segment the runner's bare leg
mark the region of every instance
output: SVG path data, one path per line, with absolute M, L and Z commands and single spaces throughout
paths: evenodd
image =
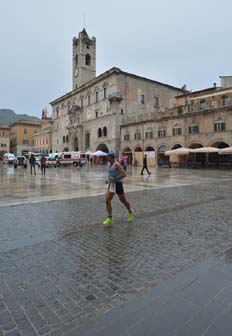
M 113 193 L 108 190 L 106 193 L 106 209 L 109 217 L 112 217 L 112 207 L 111 202 L 114 196 L 114 193 Z
M 132 212 L 130 204 L 127 200 L 124 193 L 120 194 L 118 194 L 118 196 L 120 200 L 125 206 L 129 212 Z

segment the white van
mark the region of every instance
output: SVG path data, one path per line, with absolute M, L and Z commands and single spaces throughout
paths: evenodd
M 5 153 L 3 156 L 3 163 L 6 164 L 14 164 L 14 163 L 16 159 L 15 155 L 12 153 Z
M 63 166 L 68 165 L 72 165 L 75 167 L 79 166 L 82 167 L 82 165 L 86 163 L 85 158 L 85 153 L 79 151 L 77 152 L 74 151 L 70 152 L 63 152 L 58 154 L 56 165 L 58 167 L 62 165 Z
M 47 157 L 46 165 L 47 163 L 47 167 L 57 167 L 57 162 L 59 154 L 60 153 L 50 153 L 48 159 Z

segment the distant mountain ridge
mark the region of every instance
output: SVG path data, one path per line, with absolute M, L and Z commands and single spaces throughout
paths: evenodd
M 16 114 L 13 110 L 7 109 L 0 109 L 0 125 L 4 125 L 8 126 L 15 122 L 20 121 L 25 121 L 32 122 L 41 123 L 41 119 L 38 118 L 33 116 L 30 116 L 26 114 Z

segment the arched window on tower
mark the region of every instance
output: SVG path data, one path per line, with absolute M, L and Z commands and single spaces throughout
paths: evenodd
M 106 137 L 107 135 L 107 127 L 104 127 L 103 130 L 103 136 Z
M 69 141 L 69 137 L 70 136 L 66 135 L 66 140 L 67 144 Z
M 102 137 L 102 131 L 100 127 L 98 130 L 98 137 Z
M 63 143 L 65 143 L 65 139 L 66 139 L 64 135 L 63 137 Z
M 87 65 L 91 65 L 91 56 L 88 54 L 86 54 L 85 64 Z
M 78 55 L 76 55 L 75 58 L 75 64 L 77 67 L 78 63 Z

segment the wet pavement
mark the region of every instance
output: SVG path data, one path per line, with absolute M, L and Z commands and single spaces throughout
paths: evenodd
M 231 191 L 232 171 L 223 171 L 155 170 L 150 178 L 139 176 L 139 169 L 129 170 L 125 185 L 128 197 L 136 213 L 135 221 L 131 224 L 126 222 L 127 213 L 116 198 L 113 202 L 114 216 L 114 224 L 108 227 L 102 227 L 101 221 L 105 216 L 104 198 L 106 174 L 105 167 L 77 169 L 72 168 L 50 169 L 44 178 L 40 175 L 30 176 L 29 171 L 8 169 L 5 167 L 0 170 L 1 205 L 0 230 L 0 335 L 56 335 L 185 335 L 214 335 L 209 328 L 212 323 L 225 323 L 230 311 L 230 291 L 232 278 L 230 253 L 218 256 L 218 253 L 231 246 L 232 237 L 231 218 Z M 201 321 L 202 329 L 194 332 L 193 326 L 201 326 L 197 321 Z M 214 298 L 220 294 L 218 300 Z
M 211 258 L 188 270 L 180 273 L 171 280 L 164 282 L 158 286 L 144 293 L 138 294 L 125 303 L 118 307 L 114 308 L 109 312 L 89 324 L 68 333 L 68 336 L 106 336 L 110 335 L 114 336 L 152 336 L 156 335 L 163 336 L 216 336 L 220 335 L 227 336 L 231 336 L 232 322 L 231 318 L 232 308 L 232 250 L 230 249 L 221 255 Z
M 0 160 L 0 185 L 1 189 L 0 198 L 0 206 L 22 204 L 28 203 L 67 199 L 101 195 L 105 193 L 106 187 L 105 183 L 107 179 L 107 166 L 94 166 L 92 167 L 88 165 L 82 168 L 67 167 L 57 168 L 48 168 L 45 176 L 42 175 L 40 169 L 37 168 L 37 175 L 35 176 L 30 174 L 30 168 L 26 169 L 19 167 L 15 170 L 13 166 L 2 165 Z M 231 181 L 232 175 L 232 171 L 205 170 L 171 169 L 164 168 L 162 169 L 153 169 L 151 176 L 146 175 L 140 176 L 141 167 L 136 168 L 128 166 L 128 175 L 125 182 L 127 192 L 136 191 L 140 191 L 148 189 L 160 189 L 188 185 L 218 181 L 226 182 Z

